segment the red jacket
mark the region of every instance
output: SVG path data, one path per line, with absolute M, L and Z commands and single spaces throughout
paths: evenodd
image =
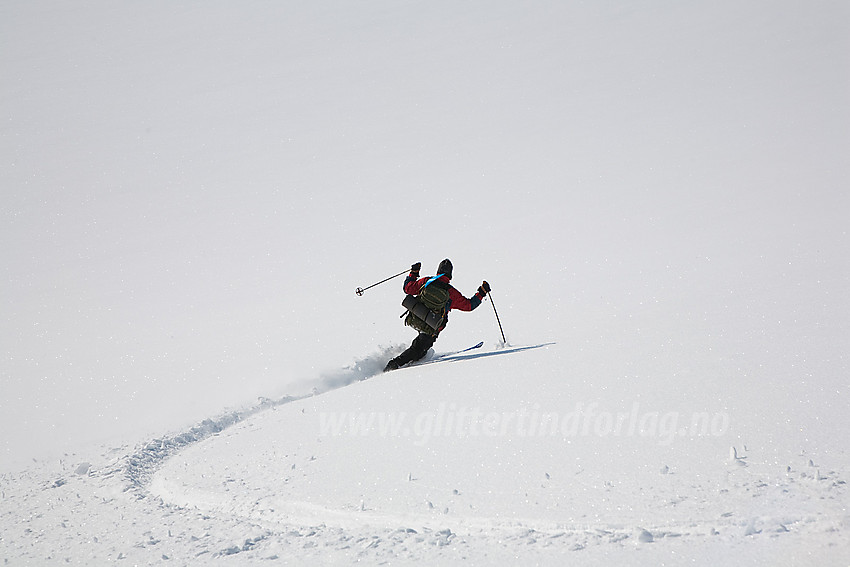
M 466 298 L 452 286 L 449 283 L 449 278 L 443 274 L 438 280 L 448 284 L 450 299 L 446 310 L 457 309 L 463 311 L 472 311 L 480 305 L 483 297 L 477 292 L 472 298 Z M 424 277 L 417 279 L 415 275 L 412 273 L 406 277 L 403 288 L 406 294 L 417 295 L 430 277 Z

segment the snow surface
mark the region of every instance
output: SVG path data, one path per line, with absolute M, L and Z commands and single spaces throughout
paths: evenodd
M 39 0 L 0 7 L 0 177 L 3 181 L 0 232 L 0 555 L 6 564 L 322 564 L 352 563 L 659 565 L 846 565 L 850 562 L 848 348 L 850 344 L 850 196 L 850 6 L 845 2 L 432 2 L 55 3 Z M 383 375 L 379 369 L 414 337 L 400 322 L 400 278 L 356 296 L 353 292 L 421 260 L 427 273 L 445 256 L 455 263 L 454 285 L 468 296 L 487 278 L 510 344 L 501 341 L 490 301 L 472 313 L 455 313 L 434 349 L 443 354 L 486 341 L 481 350 Z

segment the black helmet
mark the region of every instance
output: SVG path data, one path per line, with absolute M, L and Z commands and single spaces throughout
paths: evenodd
M 444 259 L 439 265 L 437 273 L 445 275 L 450 279 L 452 278 L 452 273 L 453 265 L 449 259 Z

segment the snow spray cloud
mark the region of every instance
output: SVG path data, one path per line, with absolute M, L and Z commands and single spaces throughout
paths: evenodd
M 290 386 L 296 394 L 312 393 L 316 395 L 347 386 L 353 383 L 364 380 L 382 373 L 387 361 L 404 351 L 408 347 L 402 343 L 390 346 L 380 346 L 378 351 L 368 356 L 356 360 L 352 363 L 343 368 L 322 372 L 318 378 L 293 382 Z
M 571 412 L 542 412 L 539 405 L 508 412 L 486 412 L 478 408 L 459 407 L 455 404 L 440 403 L 435 410 L 411 414 L 403 412 L 324 412 L 319 415 L 320 436 L 368 436 L 412 438 L 419 447 L 438 437 L 495 437 L 500 436 L 569 438 L 583 436 L 612 437 L 632 437 L 655 439 L 661 445 L 668 445 L 678 438 L 721 437 L 729 431 L 730 419 L 727 413 L 697 412 L 688 417 L 676 412 L 641 411 L 640 404 L 635 402 L 628 411 L 614 412 L 602 410 L 597 402 L 586 404 L 579 402 Z

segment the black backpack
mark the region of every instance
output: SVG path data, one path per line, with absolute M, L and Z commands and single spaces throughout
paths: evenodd
M 450 287 L 448 283 L 437 279 L 441 276 L 436 276 L 424 284 L 417 296 L 407 295 L 402 304 L 409 312 L 405 320 L 405 324 L 421 332 L 433 335 L 437 335 L 440 329 L 446 322 L 450 297 L 449 291 Z

